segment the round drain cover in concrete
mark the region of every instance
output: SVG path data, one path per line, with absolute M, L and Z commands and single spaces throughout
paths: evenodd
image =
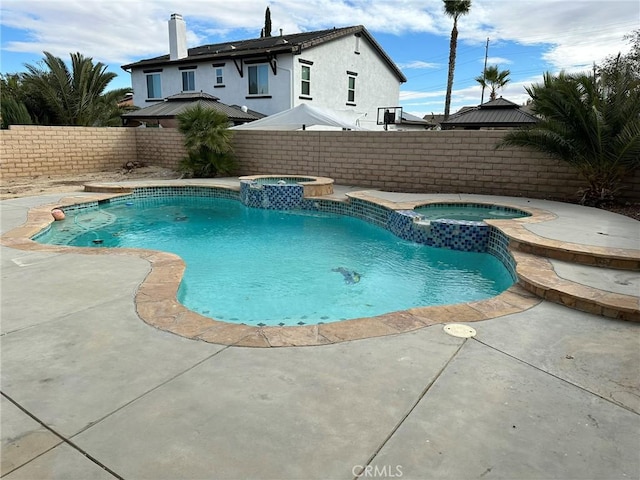
M 444 326 L 444 331 L 448 334 L 455 337 L 466 338 L 474 337 L 476 334 L 476 330 L 473 328 L 466 325 L 460 324 L 448 324 Z

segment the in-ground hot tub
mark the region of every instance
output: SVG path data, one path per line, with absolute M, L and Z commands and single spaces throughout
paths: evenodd
M 239 180 L 253 181 L 262 185 L 302 185 L 303 189 L 304 197 L 312 197 L 328 195 L 332 195 L 334 182 L 333 178 L 323 177 L 292 175 L 256 175 L 252 176 L 245 176 L 239 177 Z
M 432 203 L 418 206 L 413 210 L 421 215 L 425 220 L 452 220 L 475 221 L 480 222 L 486 219 L 511 219 L 531 216 L 530 213 L 517 208 L 504 206 L 495 204 L 474 203 L 450 202 L 448 203 Z
M 302 176 L 292 175 L 255 175 L 240 177 L 240 198 L 243 204 L 254 208 L 273 209 L 279 209 L 283 210 L 301 208 L 304 198 L 325 196 L 333 193 L 333 179 L 325 177 Z
M 531 216 L 530 212 L 517 208 L 493 204 L 452 202 L 448 203 L 437 202 L 417 206 L 412 210 L 396 210 L 392 212 L 389 222 L 389 229 L 402 238 L 426 245 L 457 250 L 482 252 L 487 251 L 497 231 L 483 220 L 500 219 L 506 220 Z

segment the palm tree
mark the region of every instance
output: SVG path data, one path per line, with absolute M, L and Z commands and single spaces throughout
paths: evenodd
M 507 133 L 497 148 L 505 146 L 520 146 L 532 148 L 569 163 L 585 180 L 588 186 L 581 193 L 581 203 L 596 206 L 614 199 L 625 176 L 640 168 L 640 81 L 634 76 L 632 65 L 620 61 L 611 71 L 598 77 L 586 74 L 570 75 L 563 73 L 555 77 L 548 73 L 544 75 L 543 84 L 535 84 L 525 90 L 533 98 L 533 112 L 542 118 L 536 126 L 529 129 L 517 130 Z
M 28 125 L 33 123 L 28 111 L 24 103 L 18 101 L 11 97 L 3 99 L 0 105 L 0 128 L 5 129 L 9 128 L 10 125 Z
M 450 49 L 448 73 L 447 88 L 445 103 L 444 120 L 448 119 L 450 112 L 451 97 L 453 84 L 458 35 L 457 24 L 459 17 L 466 14 L 470 11 L 471 4 L 471 0 L 443 0 L 446 15 L 454 19 L 454 21 L 450 39 Z
M 184 142 L 188 156 L 181 162 L 181 169 L 188 175 L 198 177 L 214 177 L 219 173 L 230 173 L 235 166 L 231 141 L 233 132 L 228 129 L 229 121 L 227 115 L 214 109 L 203 107 L 199 102 L 196 105 L 177 115 L 178 129 L 184 136 Z
M 119 104 L 126 95 L 132 89 L 126 88 L 109 91 L 100 96 L 93 108 L 93 113 L 95 117 L 95 121 L 94 125 L 113 127 L 122 126 L 122 114 L 139 109 L 139 107 L 133 106 L 120 106 Z
M 0 128 L 6 129 L 11 125 L 24 125 L 33 123 L 31 116 L 24 102 L 25 98 L 24 91 L 20 74 L 0 74 Z
M 511 74 L 509 70 L 499 71 L 497 66 L 491 66 L 486 68 L 483 75 L 476 77 L 475 79 L 483 88 L 484 93 L 484 88 L 489 87 L 491 88 L 490 96 L 490 100 L 495 100 L 497 97 L 497 90 L 505 86 L 511 80 L 507 77 Z
M 103 94 L 108 84 L 116 77 L 116 73 L 106 72 L 107 66 L 100 62 L 94 64 L 92 58 L 86 57 L 79 53 L 71 53 L 71 71 L 61 58 L 54 56 L 48 52 L 44 52 L 44 58 L 42 62 L 46 68 L 25 64 L 27 71 L 23 76 L 23 82 L 28 90 L 35 93 L 47 111 L 45 115 L 55 125 L 97 126 L 101 125 L 101 116 L 105 106 L 100 103 L 104 100 Z M 121 90 L 116 96 L 122 96 L 125 90 Z

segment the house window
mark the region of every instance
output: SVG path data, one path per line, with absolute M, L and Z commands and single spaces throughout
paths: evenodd
M 223 68 L 219 67 L 215 69 L 215 85 L 223 85 L 224 83 Z
M 310 67 L 308 66 L 302 66 L 301 94 L 304 95 L 310 95 Z
M 194 69 L 189 71 L 182 71 L 182 91 L 195 91 L 195 73 Z
M 347 102 L 350 103 L 355 103 L 355 89 L 356 77 L 354 76 L 349 76 L 348 79 L 348 97 Z
M 158 73 L 154 73 L 146 75 L 147 89 L 147 98 L 152 99 L 162 99 L 161 86 L 161 75 Z
M 248 79 L 249 95 L 266 95 L 269 93 L 268 84 L 268 65 L 255 65 L 248 67 Z

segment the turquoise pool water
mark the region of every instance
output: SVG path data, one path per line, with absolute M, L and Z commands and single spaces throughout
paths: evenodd
M 164 199 L 143 199 L 70 213 L 64 221 L 54 223 L 49 231 L 36 239 L 43 243 L 97 247 L 139 247 L 176 253 L 183 258 L 187 266 L 178 299 L 187 307 L 203 315 L 225 321 L 257 325 L 295 325 L 325 323 L 354 318 L 367 317 L 418 306 L 448 304 L 484 299 L 499 294 L 513 283 L 510 274 L 499 260 L 490 254 L 455 251 L 430 247 L 402 240 L 388 231 L 351 217 L 313 212 L 264 210 L 249 208 L 234 200 L 191 197 L 172 197 Z
M 520 218 L 530 216 L 529 213 L 515 209 L 496 205 L 470 204 L 432 204 L 417 208 L 414 210 L 428 220 L 438 220 L 443 219 L 473 221 L 481 221 L 487 219 L 507 219 Z
M 258 184 L 271 185 L 294 185 L 302 183 L 315 181 L 313 178 L 297 177 L 269 177 L 265 178 L 258 178 L 252 181 Z

